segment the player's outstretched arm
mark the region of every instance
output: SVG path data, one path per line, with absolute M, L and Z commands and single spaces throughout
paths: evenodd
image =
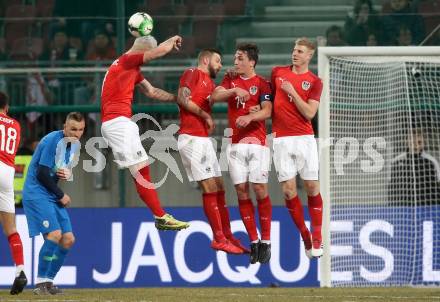
M 182 42 L 182 38 L 180 36 L 176 35 L 163 42 L 157 46 L 158 47 L 152 49 L 145 52 L 143 58 L 143 62 L 146 63 L 150 61 L 161 57 L 165 55 L 171 51 L 173 49 L 179 50 L 181 46 Z
M 137 85 L 140 89 L 143 94 L 150 98 L 164 102 L 176 102 L 178 98 L 174 95 L 163 90 L 159 88 L 157 88 L 151 85 L 152 84 L 145 79 L 144 79 Z
M 239 98 L 242 102 L 246 102 L 250 97 L 249 93 L 245 90 L 241 88 L 237 87 L 232 88 L 230 89 L 226 89 L 221 86 L 216 87 L 216 88 L 211 96 L 211 99 L 215 102 L 223 102 L 227 101 L 230 97 L 235 97 Z
M 191 90 L 187 87 L 180 87 L 178 91 L 177 103 L 188 111 L 204 119 L 208 127 L 208 131 L 209 135 L 214 129 L 215 125 L 211 116 L 211 115 L 202 109 L 195 103 L 191 100 Z
M 281 81 L 282 81 L 281 85 L 281 89 L 288 95 L 290 100 L 295 104 L 297 108 L 304 117 L 309 120 L 312 120 L 316 114 L 319 106 L 319 102 L 315 100 L 311 99 L 310 99 L 305 102 L 303 100 L 299 94 L 296 91 L 290 82 L 287 81 L 280 78 L 277 78 Z

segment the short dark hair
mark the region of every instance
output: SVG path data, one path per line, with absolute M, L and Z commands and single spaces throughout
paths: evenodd
M 202 49 L 199 53 L 198 58 L 199 62 L 201 59 L 202 58 L 206 56 L 211 56 L 215 53 L 222 57 L 222 56 L 221 52 L 217 49 L 213 48 L 204 48 L 206 49 Z
M 66 117 L 66 123 L 69 120 L 73 120 L 77 122 L 80 122 L 85 120 L 84 116 L 79 112 L 70 112 Z
M 255 62 L 254 69 L 256 65 L 257 65 L 259 56 L 259 50 L 257 45 L 253 43 L 241 43 L 237 45 L 236 50 L 246 52 L 249 59 L 254 61 Z
M 369 14 L 375 14 L 372 2 L 370 1 L 372 0 L 357 0 L 354 6 L 354 9 L 353 9 L 355 16 L 358 16 L 360 11 L 363 4 L 367 4 L 369 8 Z
M 8 97 L 4 92 L 0 91 L 0 109 L 5 109 L 7 105 L 8 107 L 9 102 L 9 98 Z

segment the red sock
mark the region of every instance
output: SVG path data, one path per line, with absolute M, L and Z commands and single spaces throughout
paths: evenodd
M 241 217 L 249 236 L 251 242 L 254 241 L 258 240 L 258 236 L 256 227 L 254 206 L 251 199 L 247 199 L 243 200 L 238 200 L 239 205 L 239 209 Z
M 320 193 L 319 193 L 315 196 L 308 196 L 308 205 L 309 213 L 311 220 L 311 224 L 314 238 L 321 238 L 322 217 L 323 203 Z
M 258 207 L 259 217 L 261 229 L 261 239 L 264 240 L 270 240 L 271 225 L 272 211 L 272 207 L 271 202 L 269 196 L 267 196 L 267 197 L 260 200 L 256 200 L 258 201 Z
M 161 206 L 156 189 L 152 186 L 151 179 L 149 171 L 149 166 L 145 166 L 144 168 L 140 169 L 135 182 L 136 188 L 140 198 L 141 198 L 155 216 L 160 217 L 166 214 L 166 213 Z
M 217 192 L 212 193 L 203 193 L 203 204 L 204 212 L 207 218 L 212 230 L 215 241 L 223 241 L 226 239 L 223 233 L 222 228 L 222 223 L 217 202 Z
M 217 194 L 217 203 L 219 211 L 221 218 L 223 233 L 224 234 L 226 238 L 230 238 L 233 236 L 231 231 L 230 220 L 229 211 L 225 201 L 225 191 L 218 191 Z
M 23 252 L 23 248 L 20 236 L 17 232 L 8 236 L 8 240 L 10 248 L 15 265 L 23 265 L 24 263 Z
M 306 236 L 309 236 L 309 231 L 306 226 L 304 220 L 303 208 L 301 202 L 297 194 L 295 197 L 289 200 L 285 200 L 286 206 L 291 216 L 291 217 L 301 234 L 302 238 L 306 238 Z

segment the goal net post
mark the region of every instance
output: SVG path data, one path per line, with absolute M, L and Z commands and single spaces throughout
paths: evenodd
M 319 115 L 320 177 L 321 194 L 324 200 L 323 227 L 324 254 L 319 263 L 319 277 L 321 286 L 412 286 L 440 284 L 440 171 L 439 164 L 440 154 L 440 47 L 319 47 L 318 52 L 318 71 L 324 87 L 320 103 Z

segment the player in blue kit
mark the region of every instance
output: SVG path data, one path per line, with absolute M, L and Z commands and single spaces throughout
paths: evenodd
M 23 191 L 23 205 L 28 224 L 30 237 L 35 237 L 41 233 L 45 239 L 39 254 L 38 273 L 34 294 L 42 295 L 62 293 L 60 289 L 53 284 L 53 280 L 63 264 L 64 260 L 75 240 L 72 230 L 71 222 L 66 208 L 71 202 L 71 198 L 58 187 L 58 180 L 68 180 L 72 177 L 71 170 L 72 164 L 79 155 L 80 147 L 79 140 L 83 134 L 85 127 L 85 119 L 80 113 L 72 112 L 67 115 L 63 130 L 55 131 L 48 134 L 41 140 L 36 149 L 29 167 Z

